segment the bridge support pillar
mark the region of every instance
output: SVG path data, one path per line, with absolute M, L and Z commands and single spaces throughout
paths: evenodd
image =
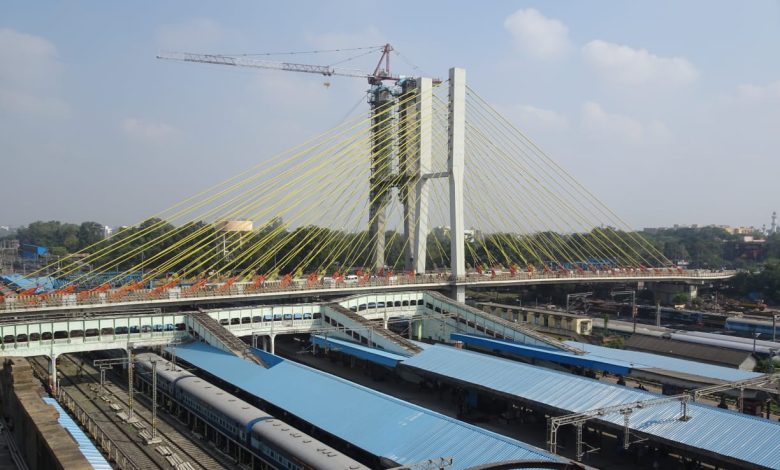
M 268 351 L 272 354 L 275 354 L 275 340 L 276 334 L 271 334 L 270 336 L 269 334 L 270 347 L 270 351 Z
M 465 264 L 465 236 L 464 232 L 463 207 L 464 162 L 465 158 L 466 72 L 461 68 L 451 68 L 449 72 L 449 117 L 448 162 L 450 195 L 451 273 L 453 281 L 466 275 Z M 453 295 L 457 301 L 461 301 L 461 290 L 456 286 Z M 462 290 L 462 297 L 465 301 L 465 290 Z
M 457 286 L 457 285 L 452 287 L 451 295 L 450 297 L 454 300 L 460 303 L 465 303 L 465 286 L 461 285 Z
M 57 359 L 58 355 L 52 353 L 49 357 L 49 383 L 50 389 L 53 395 L 58 396 L 58 390 L 59 382 L 57 378 Z
M 657 283 L 647 283 L 648 289 L 654 293 L 656 300 L 666 304 L 670 304 L 674 302 L 674 297 L 679 294 L 686 294 L 690 300 L 695 299 L 698 295 L 698 286 L 678 283 Z
M 698 297 L 698 286 L 693 284 L 688 286 L 689 288 L 689 298 L 692 300 Z

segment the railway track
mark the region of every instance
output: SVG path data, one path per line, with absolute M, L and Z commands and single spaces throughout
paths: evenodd
M 163 441 L 155 446 L 144 446 L 148 448 L 155 448 L 155 457 L 162 456 L 169 465 L 160 468 L 183 470 L 208 470 L 234 467 L 236 463 L 215 449 L 211 453 L 191 440 L 192 436 L 184 425 L 172 419 L 161 419 L 161 414 L 158 409 L 157 422 L 157 436 Z M 151 433 L 152 423 L 151 399 L 137 392 L 134 396 L 134 416 L 145 426 L 145 430 Z M 128 409 L 129 398 L 128 394 L 122 386 L 112 381 L 106 380 L 106 388 L 117 404 L 121 405 L 124 410 Z M 99 372 L 91 365 L 87 363 L 82 365 L 70 356 L 64 356 L 76 367 L 83 367 L 83 372 L 91 378 L 95 384 L 99 384 Z
M 62 373 L 62 378 L 60 386 L 65 392 L 77 402 L 80 407 L 95 423 L 100 430 L 112 441 L 115 446 L 122 448 L 124 453 L 138 469 L 170 469 L 149 455 L 149 450 L 143 448 L 143 445 L 138 437 L 123 426 L 117 423 L 117 418 L 97 404 L 93 393 L 87 389 L 84 385 L 77 382 L 68 374 Z M 29 359 L 38 369 L 38 374 L 47 374 L 47 360 L 41 356 Z

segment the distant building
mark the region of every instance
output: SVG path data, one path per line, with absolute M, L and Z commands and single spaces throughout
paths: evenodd
M 675 224 L 671 227 L 647 227 L 643 228 L 643 232 L 651 235 L 660 233 L 664 231 L 671 230 L 688 229 L 697 230 L 713 228 L 722 229 L 730 233 L 734 230 L 731 226 L 727 225 L 721 225 L 711 224 L 703 226 L 697 224 L 685 225 L 679 224 Z
M 20 247 L 20 245 L 19 240 L 15 239 L 12 239 L 8 240 L 0 240 L 0 249 L 5 250 L 11 250 L 18 251 Z
M 731 350 L 714 346 L 688 343 L 676 340 L 639 335 L 633 335 L 625 342 L 625 348 L 632 351 L 637 351 L 657 354 L 702 362 L 716 365 L 750 371 L 757 365 L 757 358 L 749 352 Z
M 36 259 L 47 254 L 49 250 L 45 247 L 31 244 L 22 244 L 21 247 L 21 254 L 22 258 L 29 259 Z
M 464 229 L 464 237 L 466 242 L 473 243 L 484 240 L 484 235 L 482 230 L 477 229 L 473 228 L 468 229 Z M 435 236 L 440 239 L 445 238 L 450 236 L 451 230 L 449 226 L 441 226 L 433 228 L 433 231 Z
M 106 238 L 110 238 L 114 231 L 111 227 L 106 225 L 106 226 L 103 227 L 103 237 Z
M 749 227 L 745 226 L 741 226 L 739 227 L 729 227 L 724 230 L 733 235 L 752 235 L 761 231 L 752 226 Z

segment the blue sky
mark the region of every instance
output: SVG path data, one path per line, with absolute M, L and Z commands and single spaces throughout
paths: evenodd
M 21 225 L 38 219 L 95 220 L 112 225 L 131 224 L 340 122 L 357 104 L 367 86 L 360 80 L 334 78 L 329 88 L 317 76 L 164 62 L 154 59 L 159 50 L 244 53 L 364 46 L 391 42 L 409 62 L 392 59 L 398 73 L 446 76 L 449 66 L 466 67 L 470 86 L 495 105 L 635 228 L 679 223 L 761 225 L 780 204 L 780 3 L 776 1 L 727 2 L 723 1 L 604 1 L 580 2 L 423 2 L 419 5 L 369 2 L 184 2 L 162 1 L 106 2 L 4 2 L 0 7 L 0 157 L 2 169 L 0 224 Z M 300 61 L 327 62 L 329 56 L 300 56 Z M 355 62 L 357 68 L 370 69 L 374 56 Z

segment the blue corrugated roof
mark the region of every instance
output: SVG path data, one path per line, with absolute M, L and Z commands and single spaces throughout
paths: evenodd
M 561 460 L 544 450 L 454 419 L 294 362 L 283 360 L 267 369 L 202 343 L 193 344 L 177 347 L 177 356 L 201 369 L 302 419 L 372 454 L 388 458 L 401 464 L 414 463 L 437 457 L 454 457 L 453 470 L 492 462 L 517 459 Z
M 407 357 L 378 349 L 365 346 L 361 344 L 324 336 L 312 335 L 312 342 L 319 346 L 339 351 L 345 354 L 392 368 L 396 367 L 399 362 L 407 358 Z
M 58 421 L 71 435 L 78 444 L 79 449 L 93 468 L 97 470 L 109 470 L 113 469 L 100 452 L 82 430 L 62 408 L 58 402 L 54 398 L 48 397 L 43 397 L 44 402 L 52 406 L 58 411 L 59 415 Z
M 11 274 L 0 275 L 0 280 L 8 284 L 14 284 L 24 291 L 38 286 L 37 292 L 42 292 L 52 290 L 60 286 L 64 283 L 57 279 L 48 276 L 34 277 L 27 277 L 20 274 L 11 273 Z
M 748 379 L 760 376 L 761 374 L 753 372 L 665 356 L 657 354 L 610 348 L 572 341 L 565 342 L 588 352 L 587 356 L 594 358 L 598 357 L 607 360 L 622 361 L 629 364 L 633 368 L 638 369 L 657 368 L 677 372 L 722 380 L 728 382 Z
M 589 355 L 578 355 L 565 351 L 558 351 L 533 347 L 510 341 L 496 339 L 483 336 L 453 333 L 450 338 L 455 341 L 462 341 L 466 344 L 489 350 L 496 350 L 516 355 L 549 361 L 561 364 L 577 366 L 600 370 L 620 375 L 629 375 L 631 368 L 628 362 L 596 357 Z
M 484 387 L 569 412 L 581 412 L 608 406 L 653 398 L 659 395 L 496 357 L 446 346 L 437 345 L 429 348 L 406 360 L 401 364 Z M 638 410 L 630 416 L 630 427 L 634 430 L 685 445 L 747 462 L 772 468 L 780 468 L 780 423 L 714 407 L 693 403 L 688 407 L 691 420 L 684 422 L 679 420 L 680 403 L 671 403 Z M 598 418 L 622 426 L 624 420 L 619 413 Z

